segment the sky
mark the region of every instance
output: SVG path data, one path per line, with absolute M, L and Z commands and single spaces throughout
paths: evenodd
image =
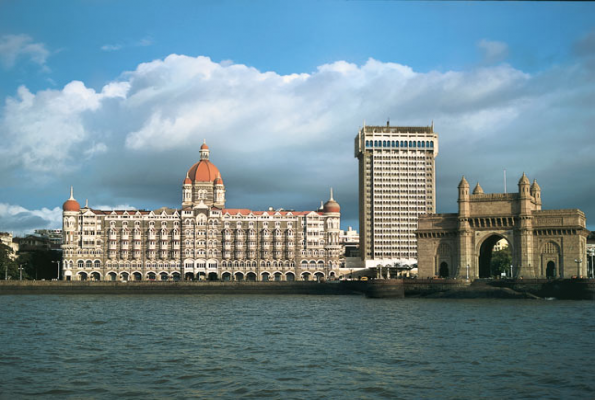
M 362 125 L 428 126 L 433 122 L 441 145 L 436 162 L 437 212 L 457 212 L 457 186 L 463 174 L 473 187 L 478 181 L 486 193 L 503 193 L 505 169 L 508 192 L 515 192 L 523 171 L 541 186 L 544 209 L 580 209 L 587 214 L 587 228 L 595 230 L 594 169 L 595 136 L 595 3 L 568 2 L 228 1 L 153 1 L 65 0 L 57 2 L 0 0 L 0 230 L 23 234 L 36 229 L 61 227 L 62 204 L 69 196 L 70 185 L 79 203 L 102 209 L 181 207 L 181 185 L 187 171 L 199 158 L 199 147 L 205 139 L 211 150 L 211 160 L 220 170 L 227 190 L 227 208 L 312 210 L 328 199 L 330 186 L 342 208 L 342 228 L 358 227 L 357 161 L 354 157 L 354 138 Z

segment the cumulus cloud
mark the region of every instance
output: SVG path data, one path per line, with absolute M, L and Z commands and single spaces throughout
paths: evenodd
M 45 67 L 46 62 L 49 52 L 43 43 L 35 42 L 31 36 L 24 34 L 20 34 L 16 35 L 6 35 L 0 36 L 0 62 L 6 70 L 13 67 L 19 59 L 25 59 L 41 66 Z
M 501 192 L 502 169 L 507 168 L 510 177 L 526 172 L 540 181 L 546 208 L 577 207 L 595 212 L 589 198 L 595 190 L 589 186 L 577 198 L 564 198 L 558 193 L 572 193 L 576 181 L 589 182 L 593 147 L 589 127 L 593 125 L 593 83 L 577 72 L 581 64 L 530 74 L 506 64 L 494 64 L 508 52 L 506 44 L 486 41 L 481 44 L 491 62 L 468 70 L 420 72 L 401 64 L 371 59 L 361 65 L 340 61 L 319 66 L 313 72 L 283 75 L 228 61 L 217 63 L 207 57 L 172 56 L 139 65 L 97 91 L 75 81 L 60 89 L 32 93 L 22 86 L 15 97 L 8 98 L 0 114 L 0 138 L 5 145 L 0 149 L 0 171 L 64 176 L 95 202 L 133 204 L 146 208 L 179 205 L 181 183 L 187 170 L 197 159 L 200 145 L 205 137 L 211 149 L 211 160 L 220 168 L 227 188 L 228 206 L 260 208 L 269 206 L 310 210 L 328 197 L 328 186 L 333 186 L 347 224 L 357 225 L 357 161 L 353 157 L 353 139 L 365 119 L 369 125 L 384 125 L 389 116 L 393 125 L 429 125 L 433 119 L 440 136 L 440 154 L 437 160 L 438 192 L 438 212 L 456 209 L 456 185 L 462 174 L 480 182 L 486 191 Z M 576 178 L 571 181 L 560 175 L 561 170 Z
M 490 41 L 483 38 L 478 44 L 478 46 L 482 52 L 483 56 L 483 62 L 487 64 L 492 64 L 497 63 L 503 61 L 507 58 L 509 51 L 508 45 L 506 43 L 498 41 Z
M 62 211 L 61 207 L 54 207 L 53 209 L 43 208 L 36 210 L 30 210 L 18 205 L 14 205 L 5 203 L 0 203 L 0 231 L 12 232 L 16 235 L 23 235 L 27 233 L 31 233 L 36 229 L 57 229 L 61 227 Z

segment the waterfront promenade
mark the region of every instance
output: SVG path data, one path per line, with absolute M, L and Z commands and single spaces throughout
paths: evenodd
M 324 295 L 364 295 L 371 298 L 403 298 L 410 297 L 466 299 L 488 298 L 501 299 L 530 299 L 549 298 L 583 300 L 595 300 L 595 281 L 575 279 L 557 280 L 479 280 L 471 282 L 464 280 L 430 279 L 418 279 L 406 280 L 397 279 L 391 280 L 316 282 L 224 282 L 220 281 L 204 282 L 168 282 L 150 281 L 130 282 L 88 281 L 0 281 L 0 295 L 17 294 L 180 294 L 188 295 L 217 294 Z

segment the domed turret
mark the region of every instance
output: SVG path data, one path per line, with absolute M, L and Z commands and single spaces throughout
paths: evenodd
M 482 188 L 479 183 L 477 183 L 473 191 L 473 194 L 483 194 L 484 192 Z
M 63 211 L 68 212 L 79 212 L 81 208 L 79 203 L 74 199 L 73 194 L 73 189 L 71 185 L 70 197 L 67 201 L 63 203 Z
M 223 181 L 219 173 L 218 175 L 214 182 L 215 185 L 223 185 Z
M 330 199 L 325 203 L 323 207 L 323 211 L 326 213 L 340 213 L 340 205 L 334 200 L 333 195 L 333 190 L 331 187 L 330 192 Z
M 464 187 L 469 188 L 469 183 L 467 181 L 464 176 L 463 176 L 458 186 L 458 188 L 462 188 Z
M 524 185 L 530 185 L 530 182 L 528 178 L 524 172 L 523 173 L 523 174 L 519 181 L 519 185 L 523 184 Z
M 225 187 L 219 170 L 214 164 L 209 161 L 209 155 L 210 151 L 208 146 L 205 141 L 200 148 L 200 161 L 191 166 L 187 173 L 183 183 L 182 192 L 182 207 L 194 207 L 201 205 L 209 207 L 214 206 L 223 208 L 225 204 Z
M 534 180 L 531 186 L 531 193 L 532 195 L 536 192 L 541 190 L 539 185 L 538 184 L 535 179 Z
M 209 148 L 204 142 L 200 150 L 200 161 L 196 163 L 188 170 L 187 177 L 190 179 L 191 183 L 198 182 L 214 182 L 217 177 L 220 177 L 220 173 L 218 169 L 214 164 L 209 161 Z

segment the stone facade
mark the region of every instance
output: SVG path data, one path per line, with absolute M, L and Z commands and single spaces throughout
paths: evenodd
M 87 205 L 81 208 L 72 195 L 63 206 L 63 253 L 64 277 L 74 280 L 178 280 L 183 279 L 273 281 L 310 280 L 338 277 L 340 265 L 340 205 L 332 198 L 316 211 L 306 211 L 229 209 L 225 208 L 225 187 L 220 172 L 209 160 L 209 148 L 204 143 L 200 151 L 200 160 L 190 168 L 182 185 L 182 206 L 179 210 L 165 207 L 155 210 L 96 210 Z
M 502 239 L 507 239 L 512 255 L 512 275 L 517 278 L 567 278 L 586 275 L 587 268 L 586 259 L 587 232 L 585 214 L 578 209 L 560 210 L 542 210 L 541 189 L 535 180 L 532 185 L 524 173 L 518 184 L 519 193 L 485 194 L 479 184 L 469 194 L 469 185 L 463 176 L 459 185 L 458 196 L 459 212 L 454 214 L 437 214 L 420 216 L 417 231 L 419 259 L 419 277 L 443 276 L 474 279 L 490 277 L 489 268 L 493 246 Z

